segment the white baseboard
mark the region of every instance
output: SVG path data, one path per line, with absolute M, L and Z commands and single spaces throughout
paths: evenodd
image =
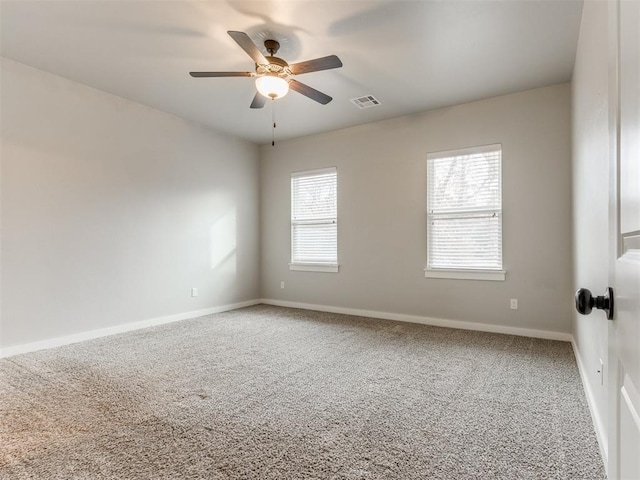
M 605 467 L 606 469 L 608 466 L 608 440 L 607 433 L 603 419 L 597 410 L 593 391 L 587 377 L 587 372 L 574 339 L 572 338 L 571 342 L 574 354 L 580 374 L 595 431 L 600 451 Z
M 572 335 L 568 333 L 512 327 L 505 326 L 435 318 L 412 315 L 356 309 L 303 303 L 268 299 L 262 299 L 261 303 L 270 305 L 304 309 L 334 313 L 384 319 L 435 326 L 459 329 L 480 331 L 554 340 L 572 342 Z
M 319 311 L 374 318 L 384 319 L 442 327 L 498 333 L 571 342 L 574 338 L 568 333 L 540 330 L 444 319 L 412 315 L 311 304 L 270 299 L 258 299 L 248 301 L 156 318 L 79 333 L 31 343 L 3 348 L 0 352 L 0 358 L 69 344 L 120 333 L 208 315 L 250 306 L 262 303 L 270 305 Z
M 165 324 L 174 322 L 237 309 L 259 304 L 262 300 L 252 300 L 233 304 L 225 305 L 160 317 L 104 328 L 79 333 L 61 337 L 8 347 L 0 349 L 0 358 L 8 357 L 20 354 L 67 345 L 97 338 Z

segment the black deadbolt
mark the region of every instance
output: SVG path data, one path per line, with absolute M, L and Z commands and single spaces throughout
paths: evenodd
M 598 309 L 605 310 L 607 313 L 607 318 L 612 321 L 614 313 L 614 302 L 613 289 L 609 286 L 603 296 L 598 296 L 594 298 L 589 289 L 582 288 L 577 291 L 575 295 L 575 300 L 576 310 L 581 314 L 586 315 L 590 314 L 594 306 Z

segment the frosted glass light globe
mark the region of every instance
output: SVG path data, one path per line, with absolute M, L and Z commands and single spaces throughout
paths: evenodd
M 270 75 L 266 75 L 257 78 L 255 83 L 258 91 L 265 97 L 275 99 L 284 97 L 289 92 L 289 85 L 287 81 L 281 77 Z

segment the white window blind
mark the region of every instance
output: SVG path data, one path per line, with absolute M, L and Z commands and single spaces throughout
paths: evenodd
M 303 172 L 293 173 L 291 177 L 291 202 L 292 206 L 291 217 L 291 264 L 321 265 L 337 265 L 337 171 L 335 167 L 323 169 Z
M 428 154 L 427 161 L 428 202 L 427 209 L 428 228 L 427 269 L 485 270 L 502 270 L 502 206 L 501 175 L 501 144 L 460 150 Z

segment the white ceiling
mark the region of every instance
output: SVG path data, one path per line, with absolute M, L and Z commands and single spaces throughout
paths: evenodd
M 260 144 L 271 142 L 271 102 L 262 110 L 248 109 L 255 92 L 252 78 L 190 78 L 188 71 L 253 71 L 253 61 L 226 33 L 227 29 L 245 31 L 261 48 L 264 38 L 274 38 L 282 44 L 278 55 L 291 63 L 334 54 L 341 58 L 344 68 L 301 75 L 295 78 L 334 97 L 325 107 L 293 91 L 274 103 L 277 123 L 276 139 L 286 139 L 571 80 L 583 0 L 499 0 L 347 1 L 341 0 L 279 1 L 57 1 L 1 0 L 1 44 L 3 56 Z M 382 102 L 380 106 L 360 111 L 349 99 L 372 94 Z

